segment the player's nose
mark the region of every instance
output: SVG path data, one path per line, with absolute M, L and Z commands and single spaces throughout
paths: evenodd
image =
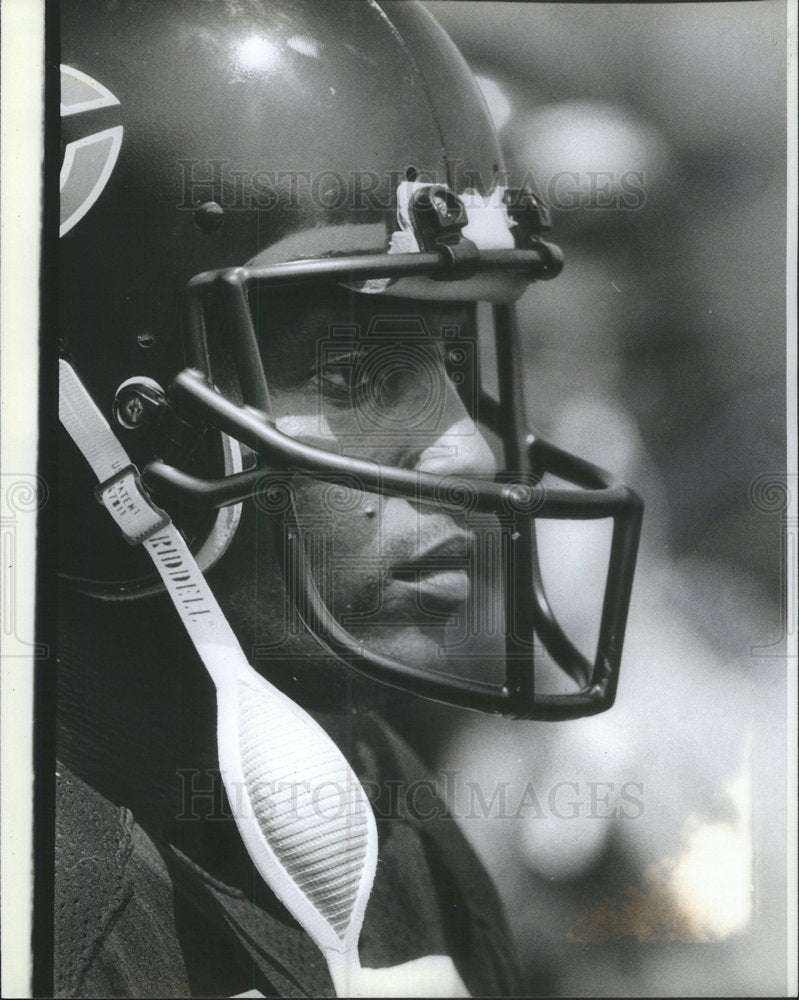
M 496 474 L 498 466 L 494 454 L 473 420 L 465 413 L 448 426 L 439 436 L 422 450 L 417 459 L 416 468 L 420 471 L 437 475 L 471 475 L 483 477 L 490 477 Z

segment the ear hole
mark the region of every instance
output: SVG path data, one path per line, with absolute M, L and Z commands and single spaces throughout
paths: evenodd
M 417 168 L 413 165 L 409 165 L 405 171 L 405 177 L 407 181 L 411 182 L 416 181 L 419 176 L 419 172 Z

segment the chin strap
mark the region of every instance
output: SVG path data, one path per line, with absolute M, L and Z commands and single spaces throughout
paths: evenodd
M 171 599 L 216 688 L 218 753 L 221 774 L 240 835 L 258 872 L 325 955 L 338 996 L 469 996 L 449 957 L 431 956 L 391 969 L 361 969 L 357 944 L 377 862 L 377 835 L 373 812 L 360 782 L 337 746 L 311 717 L 252 668 L 183 537 L 167 515 L 147 498 L 134 466 L 69 362 L 60 360 L 60 420 L 100 481 L 95 493 L 131 544 L 141 544 L 151 557 Z

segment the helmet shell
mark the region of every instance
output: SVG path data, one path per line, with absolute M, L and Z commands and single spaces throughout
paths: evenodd
M 186 283 L 199 272 L 245 264 L 256 256 L 263 263 L 347 254 L 385 252 L 397 224 L 396 187 L 407 178 L 446 183 L 458 193 L 469 187 L 487 195 L 503 166 L 495 133 L 479 88 L 454 45 L 421 4 L 306 0 L 64 0 L 59 5 L 62 46 L 62 101 L 78 74 L 112 97 L 62 117 L 62 151 L 106 129 L 122 130 L 118 154 L 95 201 L 61 238 L 59 265 L 59 333 L 97 405 L 111 421 L 115 390 L 127 379 L 144 376 L 166 386 L 184 363 L 182 301 Z M 98 517 L 85 491 L 94 484 L 70 442 L 61 448 L 70 473 L 61 475 L 66 563 L 82 563 L 79 575 L 114 580 L 121 564 L 139 560 Z M 136 461 L 149 460 L 141 435 L 115 427 Z

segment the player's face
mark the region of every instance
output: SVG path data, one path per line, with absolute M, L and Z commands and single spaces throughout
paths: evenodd
M 276 302 L 261 302 L 256 310 L 261 348 L 276 425 L 286 434 L 323 449 L 381 463 L 443 475 L 491 477 L 497 469 L 494 455 L 469 415 L 467 405 L 476 390 L 474 378 L 477 347 L 471 306 L 418 303 L 378 296 L 356 295 L 337 289 L 321 294 L 293 293 Z M 504 645 L 498 565 L 499 557 L 498 522 L 484 515 L 460 515 L 403 498 L 383 496 L 308 478 L 299 481 L 296 508 L 297 519 L 318 589 L 336 618 L 357 638 L 378 651 L 422 667 L 481 676 L 498 664 Z M 278 612 L 266 587 L 257 612 L 265 628 L 267 619 Z

